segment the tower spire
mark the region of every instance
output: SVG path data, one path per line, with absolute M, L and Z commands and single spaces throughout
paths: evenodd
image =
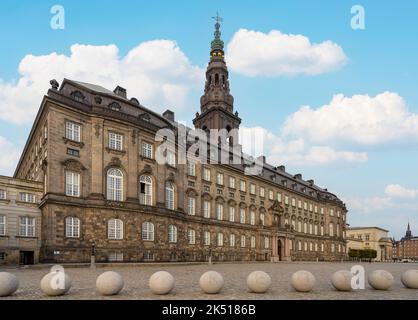
M 412 237 L 412 233 L 410 229 L 410 224 L 408 220 L 408 222 L 407 229 L 405 237 L 407 238 L 411 238 Z
M 220 23 L 224 20 L 219 16 L 218 11 L 216 15 L 216 16 L 211 18 L 214 19 L 216 21 L 215 26 L 214 38 L 211 43 L 211 53 L 215 52 L 216 51 L 220 51 L 222 54 L 223 57 L 224 42 L 221 40 Z M 212 53 L 211 56 L 213 56 Z

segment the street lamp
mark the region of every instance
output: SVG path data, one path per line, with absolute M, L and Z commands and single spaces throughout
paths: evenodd
M 91 247 L 91 263 L 90 267 L 93 268 L 95 268 L 95 254 L 96 252 L 95 243 L 93 240 Z

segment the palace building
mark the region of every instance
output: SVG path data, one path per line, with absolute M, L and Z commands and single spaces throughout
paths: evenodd
M 413 235 L 408 221 L 407 229 L 404 237 L 403 237 L 398 241 L 394 241 L 393 256 L 394 260 L 405 260 L 403 259 L 414 261 L 418 261 L 418 237 Z
M 340 260 L 346 257 L 346 244 L 345 235 L 347 210 L 344 203 L 335 195 L 315 185 L 313 180 L 304 181 L 301 174 L 290 175 L 283 166 L 275 167 L 263 161 L 261 173 L 254 175 L 245 175 L 245 165 L 229 164 L 178 163 L 176 152 L 171 153 L 166 164 L 157 163 L 155 153 L 160 143 L 155 140 L 156 132 L 164 127 L 176 131 L 178 127 L 174 113 L 168 110 L 161 115 L 145 107 L 135 98 L 129 98 L 125 89 L 118 85 L 113 92 L 98 85 L 64 79 L 60 86 L 56 80 L 51 80 L 51 88 L 44 97 L 14 175 L 15 178 L 41 182 L 44 190 L 39 205 L 42 216 L 40 262 L 88 262 L 94 248 L 97 261 L 123 261 L 127 262 L 154 261 L 205 261 L 211 257 L 212 261 Z M 193 121 L 195 127 L 207 131 L 213 129 L 239 129 L 241 120 L 234 108 L 234 99 L 230 92 L 228 70 L 224 58 L 224 45 L 220 36 L 220 26 L 217 20 L 206 75 L 206 81 L 199 111 Z

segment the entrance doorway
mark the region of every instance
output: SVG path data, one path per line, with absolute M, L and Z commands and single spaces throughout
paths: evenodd
M 277 241 L 277 253 L 279 261 L 283 260 L 282 259 L 282 255 L 281 254 L 282 250 L 282 246 L 281 241 L 279 238 Z
M 30 265 L 34 264 L 34 252 L 32 251 L 20 251 L 20 264 L 25 265 Z

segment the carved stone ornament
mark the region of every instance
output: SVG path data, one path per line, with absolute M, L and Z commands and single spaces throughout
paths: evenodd
M 152 174 L 152 167 L 150 165 L 146 164 L 143 169 L 140 173 L 140 175 L 147 174 Z
M 110 165 L 113 166 L 120 167 L 121 165 L 121 160 L 118 158 L 117 157 L 113 157 L 111 160 Z
M 61 164 L 66 168 L 64 169 L 75 171 L 79 171 L 86 170 L 86 168 L 78 161 L 74 159 L 68 159 L 66 160 L 61 162 Z
M 95 129 L 95 136 L 98 138 L 100 136 L 100 132 L 101 126 L 99 123 L 96 123 L 94 127 Z
M 271 211 L 280 212 L 284 212 L 284 209 L 277 200 L 275 200 L 270 208 Z

